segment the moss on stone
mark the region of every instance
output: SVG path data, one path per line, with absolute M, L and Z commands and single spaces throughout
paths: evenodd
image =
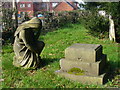
M 74 68 L 76 67 L 72 68 L 67 72 L 70 74 L 80 75 L 84 75 L 84 72 L 86 71 L 84 71 L 79 68 Z

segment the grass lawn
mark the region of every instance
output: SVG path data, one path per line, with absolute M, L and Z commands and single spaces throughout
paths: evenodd
M 2 87 L 5 88 L 98 88 L 113 87 L 117 87 L 120 85 L 120 81 L 119 80 L 120 76 L 118 75 L 120 72 L 120 71 L 118 68 L 118 52 L 119 54 L 118 46 L 120 46 L 119 44 L 115 43 L 109 41 L 109 39 L 99 39 L 89 35 L 88 30 L 85 29 L 82 25 L 78 24 L 72 25 L 72 24 L 68 26 L 68 27 L 57 30 L 53 32 L 48 32 L 47 34 L 40 37 L 40 40 L 44 41 L 46 45 L 41 55 L 41 57 L 44 61 L 45 62 L 45 66 L 37 70 L 26 70 L 14 67 L 12 64 L 14 54 L 13 50 L 12 45 L 3 46 L 2 57 L 2 67 L 3 73 L 2 71 L 4 81 L 2 83 Z M 95 44 L 99 44 L 103 45 L 103 53 L 108 55 L 107 56 L 108 64 L 110 65 L 111 69 L 111 76 L 115 77 L 110 81 L 104 85 L 88 85 L 82 84 L 79 82 L 71 81 L 64 78 L 60 76 L 54 74 L 55 71 L 60 69 L 59 63 L 59 59 L 64 58 L 64 50 L 71 45 L 75 43 L 76 43 Z

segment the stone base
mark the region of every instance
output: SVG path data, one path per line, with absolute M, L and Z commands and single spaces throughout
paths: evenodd
M 70 74 L 66 72 L 61 71 L 63 70 L 59 70 L 55 72 L 57 74 L 63 76 L 68 79 L 75 81 L 77 81 L 84 84 L 88 84 L 101 85 L 105 84 L 107 81 L 107 74 L 105 73 L 99 76 L 95 76 L 85 75 L 78 75 Z
M 87 75 L 96 76 L 103 74 L 105 70 L 106 60 L 106 55 L 103 55 L 100 61 L 95 62 L 93 63 L 85 62 L 81 62 L 78 60 L 73 60 L 75 61 L 67 59 L 62 59 L 60 60 L 60 64 L 61 70 L 66 71 L 70 70 L 72 68 L 80 68 L 80 69 L 85 71 Z

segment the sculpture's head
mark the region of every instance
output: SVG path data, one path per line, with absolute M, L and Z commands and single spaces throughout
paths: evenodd
M 42 24 L 41 20 L 40 20 L 36 17 L 32 18 L 32 19 L 21 24 L 17 29 L 14 35 L 16 36 L 20 31 L 21 30 L 25 29 L 30 30 L 28 29 L 35 31 L 33 32 L 40 31 L 41 27 L 42 29 Z
M 42 28 L 42 24 L 41 20 L 40 20 L 36 17 L 32 18 L 32 19 L 21 24 L 21 26 L 23 26 L 25 28 L 36 28 L 34 29 L 38 28 Z

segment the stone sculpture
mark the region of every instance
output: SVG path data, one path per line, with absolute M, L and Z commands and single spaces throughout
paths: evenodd
M 13 49 L 14 49 L 15 55 L 13 59 L 13 65 L 17 67 L 20 67 L 26 69 L 32 69 L 30 68 L 34 69 L 40 67 L 42 63 L 41 64 L 41 59 L 39 55 L 41 54 L 41 52 L 43 49 L 45 45 L 43 41 L 38 41 L 38 40 L 42 26 L 42 24 L 41 20 L 40 20 L 36 17 L 32 18 L 32 19 L 21 24 L 17 29 L 14 35 L 15 37 Z
M 109 21 L 110 25 L 109 30 L 109 37 L 110 41 L 114 41 L 115 42 L 116 41 L 115 32 L 114 22 L 111 15 L 109 15 Z

